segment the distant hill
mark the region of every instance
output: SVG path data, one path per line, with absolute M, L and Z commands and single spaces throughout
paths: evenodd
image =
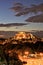
M 43 31 L 36 31 L 31 33 L 34 34 L 34 35 L 39 37 L 43 37 Z
M 8 38 L 13 36 L 18 32 L 16 31 L 0 31 L 0 35 L 4 35 L 5 38 Z M 41 37 L 42 39 L 43 35 L 43 31 L 34 31 L 32 32 L 33 31 L 29 32 L 38 37 Z M 28 33 L 28 32 L 27 31 L 27 33 Z

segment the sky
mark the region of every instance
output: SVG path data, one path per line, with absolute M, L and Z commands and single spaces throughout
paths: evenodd
M 16 12 L 10 9 L 11 8 L 15 6 L 14 4 L 17 3 L 22 3 L 23 5 L 23 6 L 27 7 L 31 7 L 32 4 L 36 4 L 37 5 L 43 3 L 43 0 L 0 0 L 0 25 L 2 23 L 6 24 L 4 23 L 28 23 L 28 25 L 25 25 L 21 27 L 22 26 L 19 26 L 9 27 L 9 29 L 5 27 L 3 28 L 4 27 L 1 28 L 0 26 L 0 30 L 4 30 L 7 31 L 11 30 L 12 32 L 12 30 L 17 31 L 22 31 L 20 30 L 24 31 L 25 29 L 25 31 L 34 30 L 43 30 L 43 22 L 37 23 L 36 21 L 35 23 L 27 22 L 24 20 L 27 19 L 29 17 L 36 15 L 41 14 L 41 12 L 36 13 L 38 14 L 30 13 L 25 15 L 19 16 L 18 17 L 14 15 L 18 12 Z

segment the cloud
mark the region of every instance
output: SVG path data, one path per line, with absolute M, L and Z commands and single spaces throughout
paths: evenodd
M 18 12 L 22 10 L 22 7 L 20 6 L 17 6 L 10 8 L 16 12 Z
M 34 16 L 33 16 L 29 18 L 26 20 L 24 21 L 31 22 L 43 22 L 43 14 L 38 15 Z
M 23 4 L 21 3 L 14 3 L 14 6 L 23 6 Z
M 5 27 L 16 26 L 20 26 L 27 25 L 27 23 L 10 23 L 6 24 L 0 24 L 0 27 Z
M 35 15 L 36 13 L 41 12 L 43 13 L 43 3 L 39 4 L 38 5 L 32 4 L 31 7 L 25 6 L 23 4 L 20 3 L 15 3 L 13 7 L 9 8 L 12 9 L 13 11 L 16 12 L 15 16 L 19 17 L 19 16 L 26 15 L 30 13 L 34 13 Z M 42 18 L 43 16 L 42 15 L 39 15 L 34 17 L 33 16 L 24 21 L 31 21 L 32 22 L 32 21 L 35 21 L 36 22 L 36 21 L 39 22 L 39 21 L 42 22 L 43 21 Z M 32 21 L 30 19 L 33 18 Z M 37 19 L 35 19 L 36 17 Z M 37 17 L 38 17 L 38 18 Z M 35 20 L 34 19 L 35 19 Z
M 18 12 L 22 11 L 24 7 L 23 4 L 19 3 L 15 3 L 13 7 L 9 8 L 16 12 Z
M 37 13 L 39 11 L 43 12 L 43 4 L 36 5 L 32 4 L 31 7 L 22 6 L 24 5 L 20 3 L 15 3 L 15 5 L 9 9 L 15 10 L 13 11 L 18 12 L 16 15 L 17 16 L 19 16 L 27 14 L 33 12 L 33 13 Z
M 28 14 L 29 12 L 29 8 L 25 8 L 21 11 L 19 12 L 14 16 L 19 16 Z

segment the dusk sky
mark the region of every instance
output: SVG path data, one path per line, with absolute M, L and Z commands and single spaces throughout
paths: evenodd
M 15 3 L 21 3 L 24 7 L 29 8 L 27 7 L 32 7 L 32 5 L 36 5 L 43 4 L 43 0 L 0 0 L 0 24 L 3 23 L 28 23 L 28 25 L 25 25 L 21 27 L 22 26 L 17 26 L 9 27 L 9 29 L 5 27 L 3 28 L 4 27 L 0 27 L 0 30 L 10 31 L 8 30 L 14 31 L 12 30 L 17 31 L 23 31 L 36 30 L 43 30 L 43 22 L 39 21 L 41 22 L 37 22 L 37 20 L 34 24 L 34 21 L 32 24 L 29 20 L 29 22 L 24 21 L 27 19 L 32 16 L 39 15 L 43 13 L 43 11 L 40 11 L 35 14 L 33 13 L 29 13 L 25 15 L 24 14 L 19 16 L 14 16 L 19 12 L 14 10 L 16 9 L 13 10 L 9 8 L 15 7 Z

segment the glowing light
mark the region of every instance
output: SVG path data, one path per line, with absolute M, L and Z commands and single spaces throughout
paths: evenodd
M 26 37 L 26 33 L 24 32 L 19 32 L 19 33 L 15 35 L 15 37 L 17 40 L 20 39 L 25 39 Z
M 20 32 L 13 37 L 18 40 L 19 39 L 29 39 L 34 37 L 31 33 L 27 33 L 27 34 L 24 32 Z

